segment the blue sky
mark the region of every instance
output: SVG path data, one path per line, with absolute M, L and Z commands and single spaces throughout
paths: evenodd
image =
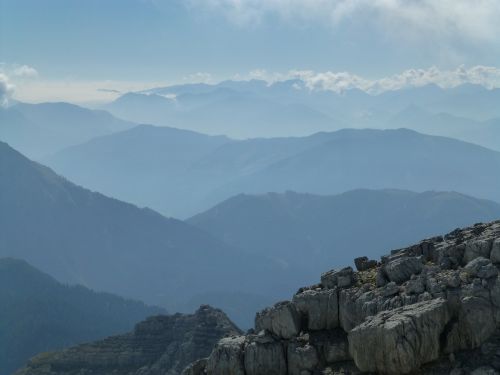
M 215 81 L 236 76 L 245 77 L 254 70 L 278 73 L 299 70 L 348 72 L 370 79 L 386 77 L 413 68 L 454 69 L 461 65 L 471 67 L 476 65 L 497 66 L 500 59 L 500 28 L 497 21 L 500 16 L 500 2 L 496 0 L 348 0 L 0 0 L 0 62 L 16 91 L 26 96 L 29 91 L 43 93 L 43 87 L 61 90 L 61 85 L 78 83 L 92 90 L 102 83 L 111 88 L 137 87 L 208 79 Z M 38 76 L 17 74 L 11 73 L 23 65 L 36 70 Z

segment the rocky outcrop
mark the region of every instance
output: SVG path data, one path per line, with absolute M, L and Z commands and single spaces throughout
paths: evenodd
M 407 374 L 411 373 L 434 374 L 490 374 L 500 370 L 500 282 L 498 268 L 500 261 L 500 221 L 450 232 L 445 236 L 428 239 L 410 247 L 393 251 L 379 262 L 363 257 L 356 259 L 357 273 L 350 267 L 322 273 L 320 284 L 300 289 L 289 302 L 281 302 L 256 314 L 255 331 L 246 335 L 220 341 L 207 359 L 207 366 L 199 373 L 212 375 L 225 374 L 299 374 L 297 375 L 355 373 Z
M 366 372 L 391 373 L 408 373 L 426 363 L 438 359 L 440 354 L 440 336 L 450 319 L 447 305 L 443 299 L 439 298 L 382 312 L 371 317 L 348 333 L 349 351 L 359 369 Z
M 177 314 L 168 316 L 155 316 L 137 324 L 133 332 L 123 335 L 110 337 L 104 340 L 79 346 L 58 352 L 41 354 L 29 361 L 26 367 L 15 374 L 17 375 L 109 375 L 113 374 L 126 375 L 177 375 L 190 363 L 199 359 L 207 357 L 216 343 L 225 336 L 240 334 L 239 330 L 227 317 L 222 311 L 206 306 L 202 306 L 192 315 Z M 188 373 L 195 374 L 204 372 L 207 365 L 206 361 L 202 360 L 191 365 Z M 227 356 L 233 358 L 232 353 Z M 224 372 L 215 372 L 220 374 Z

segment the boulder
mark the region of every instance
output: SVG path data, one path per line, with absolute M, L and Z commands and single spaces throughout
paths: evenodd
M 477 277 L 486 279 L 498 276 L 498 269 L 492 264 L 491 260 L 483 257 L 477 257 L 470 261 L 464 268 L 465 272 L 471 277 Z
M 413 277 L 415 278 L 411 278 L 405 286 L 405 290 L 407 294 L 414 294 L 418 295 L 424 292 L 425 290 L 425 280 L 421 277 Z
M 207 361 L 206 368 L 208 375 L 245 375 L 243 357 L 245 340 L 245 336 L 232 336 L 234 337 L 223 338 L 217 343 Z
M 378 263 L 376 260 L 369 260 L 369 258 L 365 256 L 361 257 L 359 257 L 354 259 L 355 266 L 358 271 L 365 271 L 376 267 Z
M 493 239 L 473 239 L 466 242 L 465 246 L 464 263 L 466 264 L 478 257 L 489 258 L 492 248 Z
M 417 257 L 402 257 L 393 260 L 384 265 L 385 273 L 390 281 L 400 284 L 410 279 L 411 276 L 419 274 L 422 271 L 423 267 L 422 261 Z
M 288 360 L 288 375 L 301 375 L 305 373 L 309 373 L 315 369 L 319 362 L 318 354 L 316 348 L 311 345 L 307 344 L 303 344 L 298 342 L 291 342 L 288 346 L 287 356 Z
M 399 293 L 400 289 L 398 285 L 395 282 L 391 281 L 382 289 L 382 295 L 385 297 L 387 297 L 395 295 Z
M 454 321 L 448 328 L 448 332 L 446 336 L 444 351 L 448 353 L 456 352 L 460 350 L 477 348 L 492 335 L 495 330 L 496 326 L 495 316 L 492 304 L 487 300 L 483 298 L 472 296 L 466 296 L 461 299 Z
M 327 330 L 335 328 L 339 326 L 338 307 L 338 296 L 337 289 L 328 289 L 324 290 L 307 290 L 294 296 L 292 301 L 296 308 L 303 318 L 302 320 L 306 326 L 302 329 L 315 330 Z
M 271 375 L 287 375 L 287 364 L 284 347 L 280 341 L 270 339 L 265 341 L 261 340 L 253 340 L 245 347 L 244 360 L 246 375 L 260 375 L 264 374 Z
M 256 314 L 255 323 L 255 327 L 256 331 L 266 330 L 284 339 L 290 339 L 297 335 L 301 329 L 301 321 L 300 316 L 296 309 L 295 305 L 289 301 L 276 303 L 272 308 L 267 308 Z
M 407 306 L 390 311 L 385 311 L 371 317 L 348 333 L 349 351 L 360 371 L 390 374 L 407 374 L 417 369 L 423 364 L 435 360 L 439 357 L 440 347 L 440 336 L 450 318 L 445 300 L 440 298 Z
M 330 289 L 338 287 L 341 288 L 346 288 L 352 285 L 353 281 L 354 283 L 353 271 L 352 267 L 346 267 L 340 270 L 331 270 L 322 274 L 321 277 L 321 283 L 325 288 Z

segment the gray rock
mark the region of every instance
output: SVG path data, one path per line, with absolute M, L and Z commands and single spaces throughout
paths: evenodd
M 478 257 L 489 258 L 492 247 L 493 239 L 473 239 L 466 242 L 465 248 L 464 261 L 466 264 Z
M 295 336 L 301 331 L 301 322 L 299 313 L 298 313 L 294 304 L 288 301 L 284 301 L 276 304 L 272 308 L 267 308 L 256 314 L 255 323 L 255 327 L 256 331 L 266 330 L 282 338 L 287 339 L 293 338 Z
M 418 294 L 416 295 L 423 293 L 425 290 L 425 283 L 422 277 L 416 277 L 411 279 L 410 279 L 405 287 L 405 290 L 407 294 Z
M 460 350 L 477 348 L 492 335 L 495 330 L 496 326 L 495 318 L 492 304 L 483 298 L 471 296 L 462 298 L 457 309 L 455 321 L 448 327 L 448 332 L 445 339 L 446 344 L 444 350 L 447 354 Z
M 331 270 L 322 274 L 321 277 L 321 284 L 326 288 L 332 289 L 336 287 L 345 288 L 351 286 L 353 282 L 353 271 L 352 267 L 346 267 L 340 270 Z
M 385 297 L 387 297 L 395 295 L 399 293 L 400 289 L 398 285 L 395 282 L 391 281 L 382 289 L 382 295 Z
M 361 257 L 359 257 L 354 259 L 355 266 L 358 271 L 365 271 L 376 267 L 377 265 L 377 261 L 375 260 L 369 260 L 369 258 L 365 256 Z
M 334 330 L 318 332 L 311 335 L 310 342 L 318 351 L 321 357 L 329 364 L 351 360 L 348 345 L 347 334 L 341 329 L 336 329 Z
M 288 361 L 288 375 L 302 375 L 306 371 L 311 371 L 315 369 L 319 362 L 319 358 L 316 349 L 312 346 L 308 344 L 303 345 L 303 344 L 297 342 L 293 342 L 288 345 L 288 351 L 287 355 Z
M 296 309 L 305 319 L 307 326 L 302 329 L 315 330 L 327 330 L 335 328 L 339 326 L 338 307 L 338 296 L 337 289 L 318 290 L 307 290 L 294 296 L 292 301 L 296 308 Z
M 184 369 L 181 374 L 184 375 L 202 375 L 206 374 L 206 369 L 208 360 L 206 358 L 202 359 L 200 359 L 194 362 Z
M 400 308 L 395 310 L 382 312 L 372 317 L 348 333 L 349 351 L 359 369 L 366 372 L 375 372 L 389 374 L 405 374 L 418 369 L 422 364 L 438 359 L 440 351 L 440 336 L 450 318 L 446 302 L 442 299 L 436 299 Z
M 481 257 L 477 257 L 468 263 L 464 268 L 465 272 L 471 277 L 487 278 L 496 277 L 498 274 L 498 270 L 492 263 L 490 259 L 485 258 Z
M 244 360 L 246 375 L 260 375 L 264 374 L 271 375 L 287 375 L 287 365 L 284 348 L 280 341 L 272 341 L 263 343 L 252 341 L 245 348 Z
M 208 375 L 245 375 L 243 357 L 244 352 L 245 336 L 232 336 L 234 337 L 223 338 L 217 343 L 207 361 L 206 369 Z
M 376 281 L 376 285 L 377 287 L 381 287 L 385 286 L 388 282 L 387 277 L 386 275 L 383 267 L 381 267 L 377 270 Z
M 496 238 L 498 239 L 495 239 L 492 245 L 492 251 L 491 249 L 490 259 L 491 259 L 493 263 L 498 264 L 500 263 L 500 238 Z
M 386 264 L 384 268 L 387 276 L 389 280 L 400 284 L 410 279 L 411 275 L 418 274 L 422 271 L 423 267 L 422 261 L 416 257 L 403 257 L 393 260 Z

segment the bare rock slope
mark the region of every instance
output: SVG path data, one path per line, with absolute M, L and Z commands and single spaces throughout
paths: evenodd
M 128 334 L 110 337 L 104 340 L 78 346 L 58 352 L 40 354 L 28 362 L 27 366 L 16 373 L 16 375 L 150 375 L 177 375 L 191 362 L 208 355 L 216 342 L 224 336 L 242 333 L 227 317 L 223 312 L 205 305 L 200 307 L 193 315 L 176 314 L 169 316 L 163 315 L 151 317 L 136 325 L 134 331 Z
M 496 374 L 500 367 L 500 279 L 498 270 L 500 265 L 500 221 L 452 231 L 445 236 L 428 239 L 408 248 L 393 251 L 378 262 L 361 257 L 356 260 L 357 273 L 349 267 L 324 273 L 319 284 L 300 289 L 290 301 L 281 302 L 258 313 L 255 320 L 255 329 L 244 336 L 227 337 L 220 340 L 207 358 L 196 362 L 184 370 L 184 375 L 262 375 L 354 374 L 363 373 L 400 374 L 418 373 L 427 374 Z

